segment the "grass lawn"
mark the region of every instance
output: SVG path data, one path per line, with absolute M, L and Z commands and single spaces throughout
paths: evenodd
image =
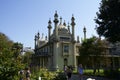
M 104 70 L 102 69 L 99 70 L 99 73 L 97 69 L 95 74 L 93 74 L 93 69 L 84 69 L 84 75 L 89 75 L 100 76 L 104 76 Z M 73 71 L 73 74 L 78 74 L 78 72 L 77 71 Z
M 85 69 L 84 72 L 85 75 L 93 75 L 100 76 L 104 76 L 104 70 L 103 69 L 99 69 L 99 73 L 97 69 L 95 74 L 93 74 L 93 69 Z

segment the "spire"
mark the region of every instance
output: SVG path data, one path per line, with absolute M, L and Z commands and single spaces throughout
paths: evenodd
M 56 25 L 59 21 L 58 22 L 58 17 L 57 10 L 54 15 L 54 22 Z
M 71 22 L 71 26 L 75 26 L 75 21 L 74 23 L 75 19 L 73 13 L 72 15 Z
M 62 17 L 60 17 L 60 24 L 62 24 Z
M 55 11 L 55 13 L 54 17 L 58 17 L 57 11 Z

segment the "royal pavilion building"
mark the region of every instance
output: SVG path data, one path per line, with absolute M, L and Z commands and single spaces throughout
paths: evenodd
M 61 16 L 59 21 L 58 18 L 59 18 L 57 12 L 54 14 L 54 21 L 53 19 L 54 25 L 54 27 L 50 24 L 52 23 L 50 19 L 48 22 L 48 27 L 47 25 L 48 31 L 48 37 L 46 36 L 44 40 L 42 35 L 41 37 L 39 31 L 36 36 L 35 34 L 35 53 L 36 54 L 32 55 L 32 63 L 35 65 L 33 66 L 44 67 L 50 70 L 63 70 L 63 66 L 65 65 L 67 65 L 65 66 L 70 65 L 76 68 L 78 64 L 79 49 L 80 45 L 79 38 L 78 36 L 76 41 L 75 38 L 75 19 L 73 15 L 71 18 L 71 23 L 66 26 L 66 22 L 62 23 L 62 19 Z M 52 32 L 52 28 L 55 28 L 53 30 Z

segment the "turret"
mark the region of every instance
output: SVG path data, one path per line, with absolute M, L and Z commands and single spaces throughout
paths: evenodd
M 49 20 L 48 23 L 48 40 L 50 41 L 51 30 L 52 28 L 51 23 L 52 25 L 51 20 Z
M 72 32 L 72 41 L 75 41 L 75 33 L 74 35 L 75 31 L 74 33 L 75 21 L 74 23 L 75 19 L 73 15 L 72 16 L 71 20 Z
M 54 16 L 54 21 L 55 27 L 54 31 L 55 29 L 55 36 L 57 40 L 58 32 L 57 26 L 59 21 L 58 18 L 58 17 L 57 10 Z

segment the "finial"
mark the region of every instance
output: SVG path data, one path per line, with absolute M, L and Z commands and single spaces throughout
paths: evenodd
M 72 17 L 74 17 L 74 14 L 72 14 Z
M 72 13 L 71 24 L 71 26 L 75 26 L 75 21 L 74 23 L 75 19 L 73 15 Z
M 54 17 L 58 17 L 57 11 L 55 11 L 55 13 Z
M 84 25 L 83 32 L 86 32 L 86 27 Z
M 73 13 L 72 16 L 71 20 L 74 21 L 75 19 Z
M 60 17 L 60 24 L 62 24 L 62 17 Z
M 58 17 L 57 10 L 54 15 L 54 23 L 57 24 L 59 22 Z

